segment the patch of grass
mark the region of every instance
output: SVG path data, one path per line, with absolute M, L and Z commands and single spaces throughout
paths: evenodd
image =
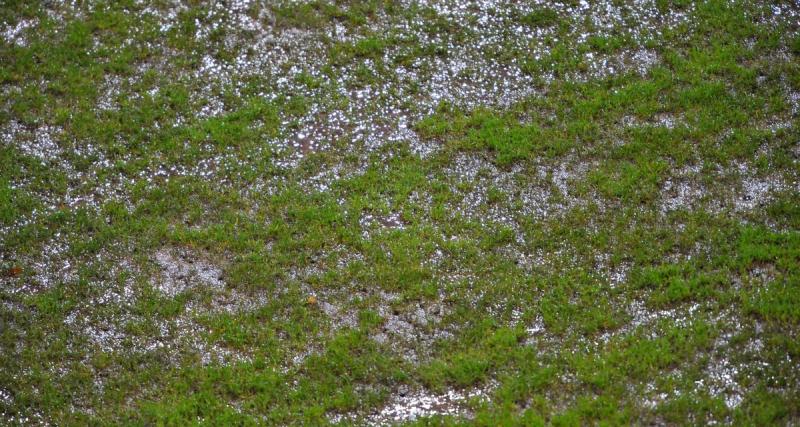
M 547 8 L 539 8 L 521 17 L 521 23 L 534 27 L 548 27 L 557 25 L 559 21 L 559 15 L 555 10 Z

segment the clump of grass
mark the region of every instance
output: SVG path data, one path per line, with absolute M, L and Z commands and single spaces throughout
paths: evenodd
M 555 26 L 559 23 L 559 15 L 555 10 L 547 8 L 539 8 L 521 17 L 521 23 L 534 27 L 539 27 L 543 28 Z

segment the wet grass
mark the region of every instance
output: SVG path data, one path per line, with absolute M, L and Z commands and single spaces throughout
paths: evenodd
M 17 2 L 0 7 L 4 36 L 0 46 L 0 285 L 0 413 L 7 424 L 349 424 L 372 423 L 511 425 L 656 424 L 793 424 L 799 420 L 800 232 L 797 107 L 800 84 L 796 6 L 742 2 L 598 3 L 598 9 L 617 7 L 610 24 L 576 1 L 518 10 L 508 5 L 455 7 L 368 1 L 363 2 L 212 6 L 100 2 L 79 6 Z M 489 89 L 432 96 L 426 82 L 442 78 L 470 82 L 471 70 L 440 74 L 477 46 L 488 46 L 476 58 L 493 61 L 515 78 L 495 75 L 496 81 L 522 85 L 506 103 L 493 102 Z M 408 389 L 435 392 L 480 390 L 482 395 L 417 420 L 380 417 L 393 397 Z M 184 262 L 214 265 L 224 286 L 217 290 L 191 274 L 172 278 L 154 257 L 163 251 L 189 254 Z M 278 68 L 224 70 L 286 36 L 293 43 L 309 38 Z M 409 117 L 411 136 L 373 143 L 357 131 L 367 123 L 396 127 L 396 116 Z M 303 138 L 328 131 L 340 111 L 352 112 L 319 149 Z M 536 35 L 522 39 L 511 29 L 485 39 L 496 17 Z M 173 295 L 158 291 L 170 279 L 190 284 Z M 634 31 L 636 22 L 647 19 L 661 25 Z M 6 31 L 28 22 L 16 37 Z M 204 74 L 208 62 L 224 66 Z

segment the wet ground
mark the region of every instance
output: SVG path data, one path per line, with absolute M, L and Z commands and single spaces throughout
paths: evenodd
M 0 413 L 6 424 L 299 424 L 388 425 L 418 422 L 484 424 L 794 424 L 800 420 L 800 348 L 796 345 L 800 322 L 800 134 L 796 125 L 800 95 L 800 7 L 791 2 L 585 1 L 489 1 L 288 1 L 11 3 L 0 8 Z

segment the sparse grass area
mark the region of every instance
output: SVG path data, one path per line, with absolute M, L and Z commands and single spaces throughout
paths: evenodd
M 792 3 L 708 1 L 558 2 L 533 6 L 504 3 L 347 1 L 195 3 L 97 1 L 79 5 L 18 1 L 0 5 L 0 405 L 2 424 L 247 425 L 496 425 L 697 424 L 792 425 L 800 422 L 800 128 L 800 8 Z

